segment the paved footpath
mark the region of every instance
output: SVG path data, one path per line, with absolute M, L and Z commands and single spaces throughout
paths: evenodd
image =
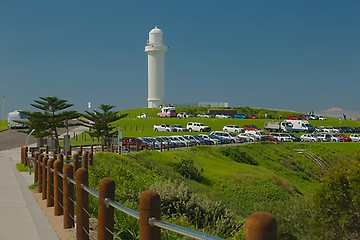
M 15 240 L 57 240 L 59 239 L 48 220 L 45 216 L 28 187 L 29 185 L 33 183 L 33 174 L 31 175 L 27 172 L 18 172 L 15 165 L 20 162 L 20 147 L 15 149 L 0 151 L 0 239 Z

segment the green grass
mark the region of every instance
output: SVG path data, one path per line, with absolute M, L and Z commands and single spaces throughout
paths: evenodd
M 251 213 L 258 210 L 276 213 L 276 209 L 268 207 L 272 205 L 285 206 L 294 198 L 311 197 L 319 187 L 324 170 L 297 150 L 301 149 L 310 152 L 310 143 L 284 143 L 280 144 L 268 143 L 255 143 L 240 146 L 218 147 L 202 146 L 162 152 L 154 151 L 143 151 L 128 155 L 120 155 L 109 153 L 99 153 L 94 156 L 95 164 L 90 170 L 91 184 L 96 186 L 101 178 L 110 177 L 115 180 L 117 192 L 117 199 L 122 202 L 137 204 L 138 195 L 141 191 L 151 188 L 153 184 L 163 185 L 170 179 L 176 189 L 178 182 L 183 182 L 196 194 L 202 199 L 207 198 L 214 202 L 220 201 L 235 212 L 239 221 L 243 221 Z M 330 165 L 335 163 L 343 158 L 347 158 L 358 151 L 357 144 L 339 143 L 312 143 L 311 151 L 315 153 Z M 178 163 L 185 159 L 191 159 L 201 174 L 201 181 L 195 181 L 186 179 L 177 173 L 174 168 L 174 163 Z M 241 158 L 251 159 L 252 165 L 243 163 Z M 170 220 L 178 223 L 179 219 L 174 219 Z
M 16 165 L 16 169 L 20 172 L 29 172 L 29 167 L 26 166 L 22 163 L 17 163 Z M 33 172 L 33 168 L 32 167 L 31 172 Z
M 0 120 L 0 131 L 3 130 L 7 129 L 8 128 L 8 124 L 7 120 Z

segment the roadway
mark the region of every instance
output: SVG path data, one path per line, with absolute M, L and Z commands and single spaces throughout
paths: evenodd
M 0 134 L 0 151 L 17 148 L 18 147 L 25 146 L 27 137 L 28 137 L 28 134 L 17 131 L 19 130 L 11 129 L 7 129 L 9 130 L 1 131 Z M 31 136 L 30 136 L 28 140 L 28 144 L 32 144 L 37 142 L 37 140 Z

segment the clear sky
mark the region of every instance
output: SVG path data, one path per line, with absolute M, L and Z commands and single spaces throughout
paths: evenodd
M 115 105 L 117 110 L 147 107 L 147 56 L 144 50 L 148 37 L 148 32 L 156 25 L 164 32 L 164 39 L 169 47 L 166 57 L 166 102 L 171 103 L 228 102 L 230 106 L 243 106 L 300 111 L 306 112 L 312 110 L 316 112 L 336 108 L 340 111 L 360 111 L 360 1 L 306 0 L 302 1 L 280 0 L 249 1 L 237 0 L 219 1 L 198 0 L 162 1 L 108 0 L 104 1 L 84 0 L 0 0 L 0 93 L 6 113 L 16 109 L 35 110 L 29 105 L 40 96 L 57 96 L 74 104 L 74 110 L 85 111 L 89 101 L 94 109 L 101 104 Z

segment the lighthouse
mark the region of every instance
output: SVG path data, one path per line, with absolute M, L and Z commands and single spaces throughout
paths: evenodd
M 157 108 L 164 105 L 165 103 L 165 54 L 169 48 L 163 43 L 163 31 L 155 26 L 149 33 L 149 38 L 145 47 L 145 51 L 148 55 L 148 108 Z

